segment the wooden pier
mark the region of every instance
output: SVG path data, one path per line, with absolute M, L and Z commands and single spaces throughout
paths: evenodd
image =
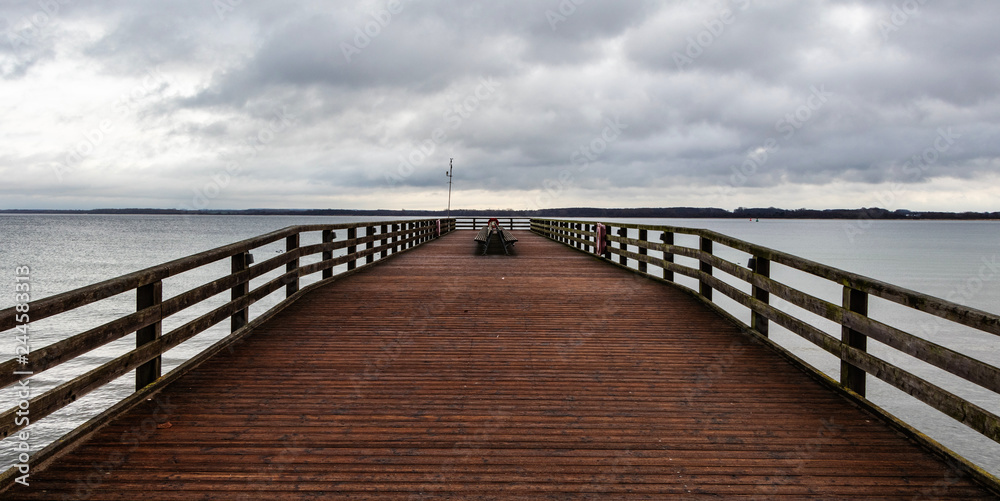
M 145 386 L 116 412 L 96 419 L 76 432 L 73 447 L 52 447 L 31 474 L 29 487 L 12 483 L 2 495 L 6 499 L 170 499 L 489 498 L 661 498 L 666 496 L 777 499 L 996 499 L 996 485 L 928 448 L 926 442 L 888 422 L 848 392 L 831 391 L 829 382 L 807 372 L 691 294 L 625 270 L 533 232 L 517 231 L 516 255 L 477 256 L 474 231 L 452 231 L 447 223 L 440 238 L 429 237 L 430 226 L 415 227 L 421 245 L 384 262 L 353 268 L 351 274 L 302 291 L 287 289 L 295 300 L 261 321 L 234 323 L 235 336 L 178 371 Z M 348 259 L 406 248 L 404 230 L 384 229 L 384 239 L 358 237 Z M 234 288 L 234 301 L 248 293 Z

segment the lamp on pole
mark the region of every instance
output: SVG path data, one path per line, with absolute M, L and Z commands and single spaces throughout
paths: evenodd
M 448 204 L 447 212 L 447 216 L 446 217 L 450 219 L 450 203 L 452 183 L 453 159 L 454 158 L 450 158 L 450 162 L 449 171 L 445 173 L 449 180 Z

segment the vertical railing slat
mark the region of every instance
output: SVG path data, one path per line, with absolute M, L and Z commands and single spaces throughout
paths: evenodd
M 357 237 L 357 227 L 353 227 L 347 229 L 347 238 L 349 242 L 347 249 L 348 256 L 356 253 L 357 249 L 356 241 Z M 347 269 L 352 270 L 356 268 L 356 259 L 352 257 L 347 263 Z
M 286 288 L 286 297 L 289 297 L 299 291 L 299 282 L 298 271 L 300 260 L 298 257 L 286 264 L 286 273 L 295 273 L 287 279 Z M 296 233 L 286 237 L 286 252 L 295 252 L 299 248 L 300 242 L 300 234 Z
M 626 238 L 628 230 L 626 227 L 620 227 L 617 232 L 618 236 L 622 238 Z M 627 258 L 623 253 L 619 257 L 619 263 L 622 265 L 627 265 Z M 621 242 L 619 245 L 620 250 L 624 251 L 628 251 L 628 246 L 625 242 Z
M 607 224 L 605 224 L 604 234 L 602 238 L 604 242 L 603 247 L 604 252 L 603 254 L 603 258 L 609 261 L 612 261 L 611 242 L 610 237 L 612 226 Z
M 366 229 L 366 237 L 370 237 L 374 236 L 375 232 L 375 226 L 367 226 Z M 373 263 L 375 257 L 374 253 L 369 253 L 366 257 L 366 263 Z M 371 240 L 366 243 L 366 250 L 370 250 L 374 248 L 375 244 L 375 240 Z
M 701 295 L 711 302 L 712 299 L 712 289 L 706 281 L 700 279 L 699 284 L 699 291 Z M 703 236 L 700 239 L 700 249 L 703 253 L 712 254 L 713 250 L 713 240 Z M 713 270 L 711 264 L 699 260 L 699 270 L 709 275 L 713 275 Z
M 866 389 L 866 374 L 864 370 L 843 360 L 841 360 L 841 384 L 845 387 L 864 397 Z M 843 307 L 847 310 L 866 316 L 868 315 L 868 293 L 847 287 L 845 287 L 843 293 Z M 846 326 L 842 326 L 842 342 L 861 351 L 867 351 L 867 336 Z
M 647 235 L 648 235 L 647 230 L 641 228 L 638 232 L 638 239 L 643 242 L 645 242 L 648 240 Z M 647 263 L 643 261 L 638 261 L 638 268 L 640 272 L 645 273 L 647 272 Z M 647 255 L 647 248 L 640 246 L 638 249 L 638 253 L 643 256 Z
M 386 258 L 388 254 L 388 246 L 389 241 L 386 235 L 388 232 L 388 225 L 384 224 L 380 226 L 380 234 L 382 238 L 380 240 L 380 247 L 382 247 L 382 250 L 380 254 L 380 258 Z
M 674 233 L 669 231 L 662 232 L 660 237 L 661 241 L 664 245 L 674 245 Z M 668 281 L 673 282 L 674 280 L 674 272 L 664 266 L 663 271 L 663 278 Z M 662 253 L 662 259 L 669 263 L 674 263 L 674 254 L 664 250 Z
M 336 235 L 332 230 L 322 230 L 322 243 L 330 243 L 335 239 Z M 322 252 L 322 260 L 325 261 L 333 259 L 333 250 L 328 250 Z M 331 278 L 333 275 L 333 267 L 323 270 L 322 275 L 323 279 Z
M 244 252 L 236 254 L 231 257 L 231 270 L 234 275 L 247 269 L 248 265 L 248 258 L 249 254 Z M 231 332 L 234 332 L 248 323 L 248 309 L 245 308 L 234 313 L 231 317 Z M 249 293 L 249 282 L 245 282 L 236 286 L 231 289 L 231 300 L 236 301 Z
M 142 286 L 136 289 L 136 310 L 139 311 L 159 305 L 162 301 L 162 281 L 156 282 Z M 137 391 L 150 384 L 161 376 L 161 355 L 137 367 L 135 371 Z M 160 338 L 162 333 L 162 321 L 157 321 L 156 323 L 140 329 L 136 333 L 136 344 L 137 348 Z
M 769 326 L 769 322 L 768 318 L 761 314 L 756 312 L 752 312 L 751 317 L 751 328 L 755 330 L 765 337 L 768 337 Z M 769 277 L 770 273 L 770 260 L 756 256 L 753 260 L 754 264 L 753 271 L 757 274 L 763 277 Z M 756 299 L 766 304 L 769 304 L 769 292 L 755 285 L 752 288 L 752 296 Z

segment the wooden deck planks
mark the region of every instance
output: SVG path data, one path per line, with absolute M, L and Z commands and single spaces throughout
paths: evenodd
M 517 256 L 477 256 L 473 231 L 458 232 L 305 296 L 229 353 L 219 355 L 162 392 L 157 399 L 120 418 L 48 470 L 31 475 L 31 488 L 14 487 L 10 499 L 136 499 L 153 490 L 152 499 L 326 499 L 330 497 L 579 497 L 655 498 L 667 495 L 773 498 L 991 499 L 990 495 L 874 418 L 862 412 L 738 332 L 734 326 L 682 292 L 635 276 L 527 232 L 518 232 Z

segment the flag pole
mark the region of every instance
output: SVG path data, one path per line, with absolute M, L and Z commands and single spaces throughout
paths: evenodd
M 450 158 L 450 163 L 449 170 L 446 174 L 449 179 L 448 205 L 447 214 L 447 218 L 451 219 L 450 218 L 450 204 L 452 185 L 453 158 Z

